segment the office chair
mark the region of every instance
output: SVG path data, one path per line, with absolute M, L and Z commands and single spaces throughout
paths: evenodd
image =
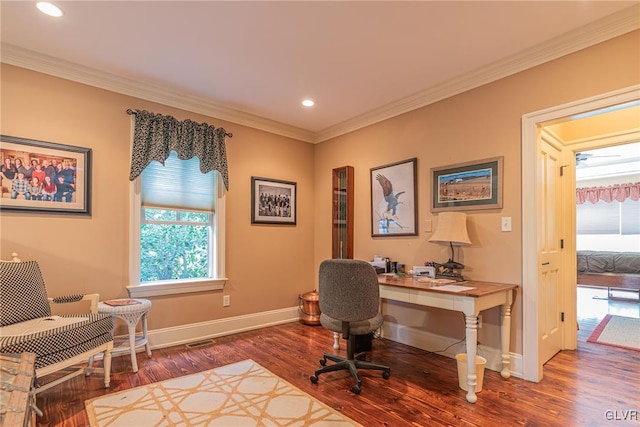
M 319 290 L 320 322 L 325 328 L 335 332 L 340 332 L 347 343 L 347 358 L 341 357 L 331 354 L 325 354 L 319 363 L 324 366 L 316 371 L 309 379 L 314 384 L 318 382 L 318 376 L 323 373 L 344 370 L 348 370 L 356 381 L 356 385 L 350 389 L 354 394 L 359 394 L 361 390 L 361 380 L 357 369 L 370 369 L 383 371 L 382 377 L 387 380 L 390 375 L 390 367 L 366 362 L 363 353 L 355 355 L 355 339 L 357 335 L 365 335 L 375 331 L 383 324 L 383 318 L 379 308 L 379 287 L 376 273 L 372 266 L 365 261 L 346 259 L 330 259 L 322 262 L 319 269 Z M 337 363 L 327 366 L 327 359 Z

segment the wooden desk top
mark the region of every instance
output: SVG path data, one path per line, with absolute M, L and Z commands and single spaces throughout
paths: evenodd
M 449 283 L 444 284 L 425 277 L 418 277 L 408 276 L 400 277 L 381 274 L 377 276 L 379 284 L 432 292 L 473 297 L 480 297 L 517 288 L 517 285 L 468 280 L 463 282 Z M 456 291 L 440 288 L 446 285 L 455 285 L 474 288 L 467 290 Z

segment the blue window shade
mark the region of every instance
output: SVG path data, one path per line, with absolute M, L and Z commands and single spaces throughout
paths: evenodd
M 173 150 L 163 166 L 160 162 L 154 161 L 146 167 L 142 174 L 142 184 L 141 197 L 143 206 L 148 207 L 166 208 L 195 211 L 214 212 L 216 197 L 216 171 L 212 171 L 206 174 L 201 173 L 199 159 L 195 157 L 187 160 L 180 160 Z

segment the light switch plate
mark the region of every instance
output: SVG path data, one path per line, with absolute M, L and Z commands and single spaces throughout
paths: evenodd
M 501 220 L 501 231 L 505 232 L 510 231 L 512 230 L 511 221 L 511 217 L 502 217 Z

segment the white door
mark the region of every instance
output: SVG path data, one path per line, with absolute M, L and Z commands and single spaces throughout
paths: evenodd
M 539 361 L 542 365 L 562 349 L 562 321 L 561 317 L 562 307 L 562 264 L 561 241 L 562 222 L 561 153 L 557 145 L 543 136 L 540 145 L 540 152 L 537 170 L 539 181 L 539 211 L 537 216 L 538 226 L 538 273 L 539 337 Z

